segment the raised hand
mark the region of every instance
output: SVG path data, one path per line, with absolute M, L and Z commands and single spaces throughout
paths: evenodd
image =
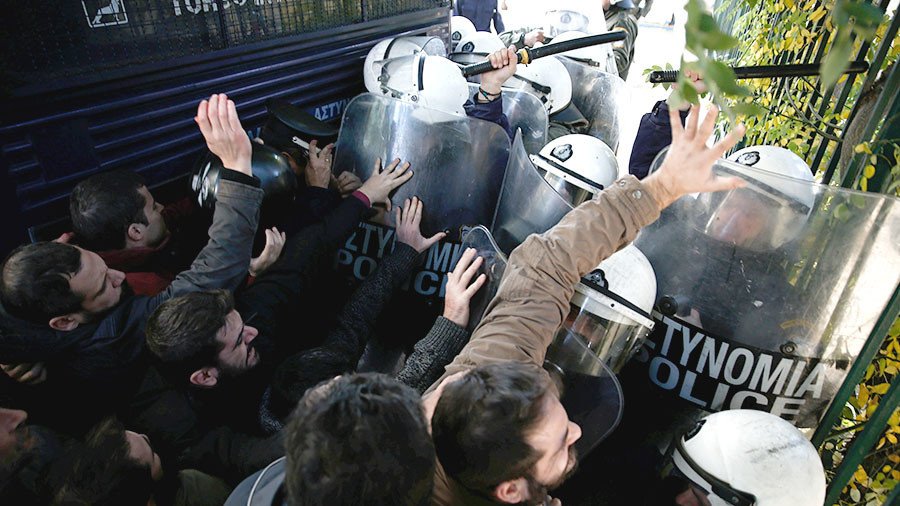
M 210 151 L 221 159 L 226 168 L 252 176 L 251 165 L 251 157 L 252 153 L 251 142 L 241 124 L 237 114 L 235 104 L 224 94 L 213 94 L 209 100 L 200 101 L 195 121 L 198 125 Z
M 305 179 L 308 186 L 312 187 L 327 188 L 331 180 L 332 176 L 331 166 L 334 144 L 329 144 L 320 151 L 317 148 L 317 140 L 312 140 L 309 144 L 309 155 L 305 170 Z
M 381 166 L 381 159 L 379 158 L 375 161 L 373 175 L 358 189 L 367 196 L 371 204 L 384 203 L 389 212 L 391 209 L 391 203 L 389 197 L 390 192 L 404 183 L 412 177 L 412 172 L 407 170 L 410 166 L 408 162 L 401 164 L 399 158 L 394 160 L 386 167 L 382 171 Z
M 406 199 L 402 208 L 396 208 L 395 217 L 397 238 L 399 242 L 406 244 L 412 247 L 420 253 L 424 251 L 445 237 L 446 233 L 440 232 L 426 239 L 421 233 L 420 226 L 423 208 L 423 204 L 416 196 L 411 199 Z
M 483 262 L 483 258 L 477 255 L 477 251 L 473 248 L 468 248 L 459 259 L 453 271 L 446 274 L 448 279 L 446 286 L 444 311 L 443 316 L 464 328 L 468 323 L 470 308 L 470 301 L 486 281 L 486 274 L 481 274 L 471 283 L 473 277 Z
M 277 228 L 265 229 L 266 243 L 263 250 L 258 257 L 251 259 L 249 267 L 249 271 L 250 275 L 257 277 L 263 273 L 277 261 L 283 249 L 286 238 L 285 232 L 279 232 Z
M 499 96 L 502 84 L 516 73 L 517 57 L 514 45 L 508 48 L 496 51 L 487 56 L 494 69 L 481 75 L 481 89 L 490 94 Z M 479 101 L 486 101 L 487 99 L 479 94 Z
M 715 175 L 712 171 L 713 164 L 741 139 L 745 130 L 743 125 L 739 125 L 724 138 L 709 148 L 705 143 L 712 134 L 719 108 L 712 105 L 702 121 L 699 107 L 693 106 L 688 114 L 686 125 L 682 126 L 678 112 L 674 107 L 669 110 L 672 134 L 672 143 L 660 169 L 654 172 L 644 180 L 644 184 L 656 199 L 661 210 L 682 196 L 691 193 L 720 191 L 734 189 L 744 185 L 744 181 L 736 177 L 724 177 Z

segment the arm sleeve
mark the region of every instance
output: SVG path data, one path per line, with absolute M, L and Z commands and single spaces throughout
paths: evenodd
M 496 295 L 488 306 L 485 316 L 473 333 L 472 338 L 457 357 L 446 369 L 445 375 L 432 385 L 431 390 L 446 376 L 484 364 L 509 361 L 542 365 L 547 348 L 568 311 L 576 282 L 600 262 L 635 238 L 640 228 L 654 221 L 659 215 L 658 204 L 635 178 L 626 176 L 594 198 L 571 211 L 555 226 L 542 235 L 530 235 L 512 254 Z
M 512 137 L 509 121 L 503 110 L 502 96 L 492 101 L 483 103 L 479 103 L 474 95 L 464 105 L 467 116 L 491 122 L 496 124 L 502 127 L 508 136 Z
M 153 298 L 150 303 L 151 308 L 169 298 L 194 291 L 221 288 L 234 289 L 244 280 L 249 264 L 253 239 L 258 224 L 259 210 L 263 196 L 263 191 L 257 187 L 226 178 L 231 173 L 246 177 L 242 174 L 225 169 L 219 182 L 216 205 L 212 224 L 209 229 L 209 241 L 193 262 L 190 269 L 179 274 L 165 291 Z
M 492 16 L 494 28 L 497 33 L 501 33 L 505 31 L 505 27 L 503 21 L 502 16 L 499 10 L 495 4 L 495 8 Z
M 643 179 L 649 174 L 649 170 L 655 157 L 666 147 L 672 143 L 668 104 L 664 101 L 659 101 L 654 106 L 651 112 L 644 114 L 640 121 L 629 162 L 629 173 L 639 179 Z M 680 111 L 682 124 L 684 124 L 688 111 Z
M 249 287 L 245 290 L 238 300 L 240 311 L 249 314 L 256 314 L 260 322 L 277 322 L 284 320 L 278 317 L 291 309 L 292 305 L 306 300 L 304 293 L 309 289 L 320 273 L 327 269 L 338 247 L 357 227 L 361 218 L 368 209 L 358 198 L 348 198 L 342 200 L 335 209 L 320 221 L 304 228 L 292 236 L 286 243 L 278 260 Z M 284 335 L 278 329 L 272 328 L 273 335 Z
M 352 295 L 339 316 L 337 328 L 329 334 L 323 347 L 333 349 L 348 356 L 355 364 L 359 360 L 375 324 L 377 318 L 394 293 L 410 275 L 420 256 L 415 249 L 406 244 L 398 242 L 394 251 L 381 262 L 376 270 L 362 282 Z
M 408 358 L 403 368 L 398 374 L 398 380 L 422 393 L 441 376 L 447 364 L 449 364 L 465 345 L 469 336 L 468 330 L 439 315 L 429 333 L 415 345 L 414 351 Z

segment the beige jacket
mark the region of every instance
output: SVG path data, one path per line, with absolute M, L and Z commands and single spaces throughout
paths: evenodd
M 443 379 L 452 374 L 490 363 L 514 361 L 542 365 L 548 347 L 569 310 L 569 303 L 578 280 L 593 269 L 604 259 L 634 239 L 641 228 L 655 221 L 659 215 L 659 204 L 632 175 L 618 181 L 595 198 L 572 210 L 554 227 L 542 235 L 532 235 L 512 252 L 497 294 L 488 306 L 485 316 L 473 333 L 469 342 L 446 369 L 445 374 L 425 392 L 425 406 L 436 404 L 436 396 L 429 396 Z M 451 484 L 441 468 L 436 472 L 433 505 L 465 504 L 457 487 Z

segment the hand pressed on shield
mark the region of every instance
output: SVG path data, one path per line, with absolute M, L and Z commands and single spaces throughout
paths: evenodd
M 421 233 L 420 226 L 423 208 L 423 204 L 417 197 L 405 200 L 402 208 L 397 208 L 395 212 L 396 233 L 398 241 L 412 247 L 419 253 L 423 252 L 446 236 L 446 233 L 440 232 L 426 239 Z
M 337 191 L 343 196 L 348 196 L 353 192 L 361 188 L 362 182 L 355 174 L 345 171 L 343 171 L 334 181 Z
M 225 94 L 213 94 L 209 100 L 200 101 L 195 121 L 198 125 L 210 151 L 222 160 L 224 167 L 252 176 L 251 163 L 252 150 L 250 139 L 242 126 L 237 114 L 234 102 L 228 99 Z
M 257 278 L 277 261 L 283 249 L 286 238 L 285 232 L 279 232 L 277 228 L 273 228 L 265 230 L 266 242 L 264 249 L 258 257 L 251 259 L 249 267 L 249 274 Z
M 381 159 L 377 158 L 375 163 L 373 173 L 369 178 L 359 189 L 362 193 L 366 195 L 373 206 L 379 203 L 385 203 L 387 210 L 391 210 L 391 204 L 389 196 L 390 192 L 400 186 L 411 178 L 413 173 L 407 170 L 410 165 L 407 161 L 400 165 L 400 158 L 394 160 L 386 167 L 382 171 L 381 166 Z
M 644 180 L 644 184 L 655 198 L 661 210 L 665 208 L 683 195 L 693 193 L 723 191 L 744 186 L 744 181 L 736 177 L 724 177 L 715 175 L 712 171 L 713 164 L 741 139 L 745 130 L 743 125 L 739 125 L 724 138 L 711 147 L 707 147 L 707 140 L 712 135 L 718 111 L 717 106 L 711 106 L 701 122 L 700 107 L 693 106 L 683 127 L 677 109 L 669 109 L 672 134 L 672 143 L 660 169 L 654 172 Z
M 45 381 L 47 376 L 47 372 L 44 363 L 40 362 L 34 363 L 10 364 L 0 364 L 0 369 L 12 379 L 17 382 L 29 385 L 34 385 L 39 384 Z
M 484 284 L 487 278 L 485 274 L 480 274 L 472 283 L 472 279 L 478 271 L 483 262 L 483 258 L 477 255 L 477 251 L 473 248 L 468 248 L 459 259 L 453 271 L 447 274 L 445 301 L 443 316 L 464 328 L 468 323 L 470 308 L 470 302 L 472 298 Z
M 332 152 L 335 144 L 329 144 L 324 148 L 321 151 L 317 149 L 317 140 L 312 140 L 309 144 L 309 156 L 304 173 L 307 185 L 311 187 L 327 188 L 332 178 Z

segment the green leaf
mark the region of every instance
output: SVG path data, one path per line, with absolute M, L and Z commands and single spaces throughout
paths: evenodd
M 756 7 L 758 0 L 745 0 L 748 5 L 751 9 Z
M 736 75 L 732 68 L 718 61 L 711 60 L 706 62 L 703 68 L 703 75 L 705 80 L 714 82 L 720 91 L 726 95 L 739 96 L 749 96 L 751 91 L 747 88 L 737 84 Z
M 866 206 L 866 199 L 863 195 L 855 194 L 850 195 L 850 201 L 853 206 L 860 209 L 864 209 Z
M 844 8 L 847 13 L 854 18 L 856 26 L 862 26 L 870 28 L 876 27 L 882 22 L 883 14 L 881 10 L 873 4 L 862 2 L 847 2 Z
M 679 89 L 684 100 L 693 104 L 699 104 L 699 96 L 697 92 L 695 87 L 690 83 L 685 80 L 679 84 Z
M 851 213 L 848 207 L 845 203 L 842 203 L 836 207 L 834 211 L 834 217 L 840 221 L 845 222 L 851 217 Z
M 736 104 L 731 108 L 734 113 L 738 115 L 751 116 L 758 116 L 762 115 L 766 111 L 761 107 L 752 103 L 740 103 Z
M 849 66 L 849 61 L 852 49 L 848 32 L 844 31 L 838 34 L 828 53 L 825 56 L 821 64 L 820 69 L 821 76 L 820 80 L 824 88 L 829 89 L 836 83 L 841 75 Z

